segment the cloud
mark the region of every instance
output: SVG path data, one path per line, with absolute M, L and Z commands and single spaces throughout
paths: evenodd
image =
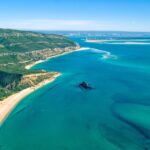
M 78 29 L 82 29 L 87 28 L 88 30 L 88 27 L 94 27 L 95 21 L 89 20 L 57 20 L 43 19 L 40 19 L 36 20 L 29 20 L 11 21 L 11 23 L 6 23 L 8 22 L 2 23 L 0 23 L 0 27 L 6 28 L 10 28 L 25 29 L 43 30 L 63 30 Z
M 92 20 L 71 20 L 51 19 L 34 19 L 32 20 L 15 20 L 0 22 L 0 28 L 11 28 L 18 29 L 37 30 L 103 30 L 127 31 L 144 31 L 143 28 L 146 31 L 150 31 L 150 29 L 148 25 L 147 24 L 147 29 L 144 24 L 137 24 L 133 21 L 124 23 L 125 22 L 115 22 L 107 21 L 103 22 L 96 20 L 98 21 Z

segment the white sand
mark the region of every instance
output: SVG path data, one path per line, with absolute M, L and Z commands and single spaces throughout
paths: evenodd
M 62 74 L 58 73 L 56 74 L 52 77 L 49 79 L 47 79 L 43 81 L 37 85 L 36 86 L 25 89 L 17 93 L 12 95 L 0 102 L 0 123 L 2 123 L 6 118 L 14 107 L 25 97 L 34 91 L 47 84 L 54 81 L 57 77 L 61 75 Z

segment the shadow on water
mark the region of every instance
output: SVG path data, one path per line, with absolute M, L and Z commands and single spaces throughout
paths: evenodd
M 127 94 L 129 95 L 125 94 L 117 93 L 119 94 L 115 94 L 112 98 L 113 101 L 117 103 L 121 103 L 124 104 L 125 103 L 134 104 L 146 106 L 150 106 L 150 98 L 148 97 L 142 98 L 138 97 L 138 98 L 134 96 Z
M 45 96 L 46 93 L 55 88 L 58 86 L 60 85 L 58 84 L 62 84 L 60 83 L 62 82 L 58 83 L 48 88 L 47 88 L 40 94 L 38 95 L 41 97 Z
M 147 124 L 149 121 L 149 119 L 145 117 L 147 117 L 149 113 L 149 110 L 147 113 L 147 110 L 150 105 L 149 99 L 148 97 L 144 98 L 136 97 L 137 96 L 132 96 L 128 94 L 128 95 L 117 93 L 119 94 L 115 94 L 112 98 L 114 102 L 111 106 L 110 109 L 113 115 L 121 121 L 127 124 L 133 128 L 141 134 L 145 139 L 145 145 L 143 149 L 145 150 L 149 150 L 150 148 L 150 142 L 149 144 L 150 138 L 150 133 L 146 130 L 150 130 L 149 129 L 147 125 Z M 143 116 L 144 122 L 140 119 L 141 117 L 142 114 Z M 132 113 L 135 113 L 138 112 L 136 116 Z M 142 109 L 140 113 L 139 108 L 139 107 Z M 131 110 L 131 112 L 130 113 L 130 108 Z M 143 115 L 146 114 L 146 116 Z M 123 107 L 123 111 L 122 109 Z M 145 113 L 144 111 L 145 109 Z M 132 117 L 132 121 L 131 119 Z M 132 110 L 131 108 L 132 107 Z
M 116 104 L 113 104 L 110 108 L 110 109 L 112 113 L 115 117 L 129 125 L 135 129 L 142 135 L 147 139 L 145 140 L 149 140 L 150 138 L 149 134 L 145 133 L 146 132 L 142 130 L 144 129 L 142 129 L 137 125 L 133 123 L 131 123 L 131 122 L 127 120 L 122 117 L 120 117 L 122 116 L 117 113 L 116 112 L 114 106 Z

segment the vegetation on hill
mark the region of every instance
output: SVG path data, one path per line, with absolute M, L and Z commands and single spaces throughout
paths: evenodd
M 20 85 L 21 81 L 23 80 L 26 75 L 42 73 L 46 73 L 45 72 L 38 70 L 40 71 L 29 70 L 25 69 L 25 66 L 39 60 L 48 58 L 48 57 L 60 54 L 66 52 L 74 50 L 78 48 L 78 45 L 74 42 L 72 41 L 68 38 L 60 35 L 50 34 L 44 34 L 35 32 L 25 31 L 6 29 L 0 29 L 0 99 L 2 99 L 7 96 L 26 87 L 32 86 L 31 82 L 28 82 L 29 84 Z M 46 74 L 43 76 L 38 76 L 35 83 L 40 81 L 50 76 Z M 53 75 L 53 72 L 49 74 Z
M 4 97 L 11 94 L 12 90 L 16 88 L 19 83 L 20 82 L 23 75 L 21 74 L 9 73 L 1 71 L 0 72 L 0 100 Z
M 77 45 L 72 41 L 66 37 L 59 35 L 49 34 L 45 34 L 33 32 L 24 31 L 12 30 L 4 29 L 0 29 L 0 51 L 14 52 L 28 52 L 37 50 L 41 50 L 47 48 L 51 49 L 58 48 L 73 47 Z

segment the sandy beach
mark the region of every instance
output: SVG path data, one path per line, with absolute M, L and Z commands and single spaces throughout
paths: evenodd
M 43 86 L 49 83 L 54 81 L 57 77 L 61 75 L 61 73 L 57 73 L 57 74 L 52 77 L 52 78 L 45 80 L 37 85 L 38 86 L 31 87 L 23 90 L 17 93 L 12 95 L 0 102 L 0 124 L 3 123 L 3 122 L 7 117 L 14 107 L 25 97 L 34 91 Z M 64 53 L 53 56 L 50 57 L 45 60 L 40 60 L 26 66 L 26 67 L 24 68 L 29 69 L 35 65 L 46 61 L 53 58 L 68 54 L 69 53 L 75 52 L 78 51 L 86 50 L 89 48 L 82 48 L 72 51 L 68 52 L 64 52 Z
M 85 42 L 92 43 L 100 43 L 110 41 L 112 40 L 85 40 Z
M 64 55 L 78 51 L 87 50 L 90 48 L 81 48 L 79 49 L 67 52 L 62 53 L 57 55 L 51 56 L 44 60 L 40 60 L 30 64 L 24 67 L 27 69 L 30 69 L 35 65 L 46 61 L 50 59 L 58 57 Z
M 9 114 L 14 107 L 25 97 L 34 91 L 49 83 L 53 82 L 57 77 L 61 75 L 61 73 L 56 73 L 54 76 L 49 79 L 47 79 L 43 81 L 37 85 L 33 87 L 30 87 L 21 91 L 17 93 L 12 95 L 0 102 L 0 124 L 4 123 L 3 122 Z

